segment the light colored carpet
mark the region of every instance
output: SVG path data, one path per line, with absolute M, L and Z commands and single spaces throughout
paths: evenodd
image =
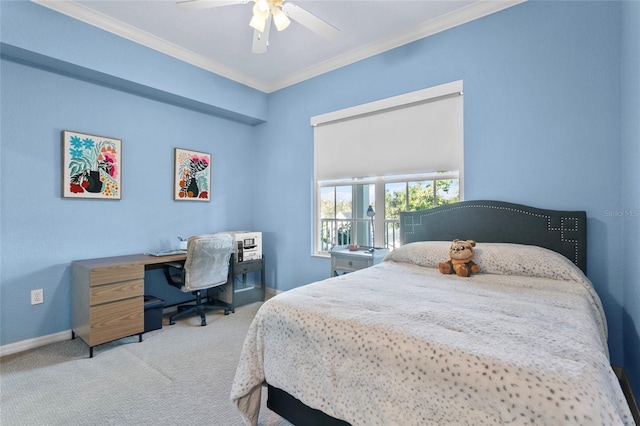
M 95 347 L 93 358 L 89 358 L 89 349 L 80 339 L 70 340 L 0 358 L 0 422 L 3 426 L 28 425 L 196 425 L 234 426 L 242 424 L 239 414 L 229 399 L 231 385 L 246 332 L 261 302 L 237 308 L 235 313 L 225 316 L 220 312 L 207 313 L 207 327 L 201 327 L 199 317 L 186 317 L 170 327 L 164 317 L 164 328 L 143 334 L 143 342 L 139 344 L 137 335 Z M 266 401 L 263 397 L 259 424 L 265 426 L 292 426 L 288 422 L 266 408 Z

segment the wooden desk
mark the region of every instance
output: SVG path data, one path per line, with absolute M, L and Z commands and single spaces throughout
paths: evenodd
M 72 338 L 79 337 L 90 347 L 90 357 L 93 357 L 93 348 L 98 345 L 129 336 L 138 335 L 141 342 L 144 329 L 144 276 L 147 269 L 159 268 L 166 262 L 186 260 L 186 253 L 166 256 L 155 256 L 140 254 L 72 261 L 72 286 L 71 291 L 72 313 Z M 209 294 L 210 300 L 214 295 L 220 300 L 231 305 L 232 313 L 236 306 L 265 299 L 264 258 L 245 262 L 235 262 L 229 285 L 214 289 L 216 294 Z M 252 287 L 252 291 L 244 292 L 236 304 L 233 277 L 237 274 L 243 277 L 250 272 L 261 272 L 261 289 Z M 225 291 L 232 288 L 234 291 Z
M 72 261 L 72 287 L 71 291 L 72 313 L 72 338 L 79 337 L 90 347 L 90 357 L 93 357 L 93 348 L 98 345 L 129 336 L 138 335 L 141 342 L 144 329 L 144 275 L 146 267 L 159 267 L 163 262 L 186 260 L 186 254 L 182 254 L 159 257 L 141 254 Z

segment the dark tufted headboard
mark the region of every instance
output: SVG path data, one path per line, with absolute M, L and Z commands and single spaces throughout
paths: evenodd
M 586 211 L 566 211 L 539 209 L 523 205 L 498 201 L 478 200 L 460 202 L 420 211 L 400 213 L 400 239 L 402 244 L 418 241 L 450 241 L 454 239 L 471 239 L 477 242 L 498 242 L 523 244 L 540 246 L 562 254 L 573 262 L 586 274 Z

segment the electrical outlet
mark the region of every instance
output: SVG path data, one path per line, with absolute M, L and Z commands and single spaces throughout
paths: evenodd
M 43 289 L 38 289 L 36 290 L 32 290 L 31 293 L 31 303 L 32 305 L 41 304 L 44 302 L 43 293 Z

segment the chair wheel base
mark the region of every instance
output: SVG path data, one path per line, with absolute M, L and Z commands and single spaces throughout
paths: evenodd
M 177 307 L 177 312 L 169 317 L 169 325 L 174 325 L 177 319 L 187 315 L 196 314 L 200 315 L 201 321 L 201 326 L 206 326 L 206 316 L 204 315 L 205 311 L 215 311 L 224 310 L 224 315 L 228 315 L 231 312 L 235 312 L 235 308 L 232 304 L 224 303 L 226 302 L 215 301 L 211 303 L 202 303 L 200 294 L 196 294 L 197 297 L 196 304 L 182 305 Z

